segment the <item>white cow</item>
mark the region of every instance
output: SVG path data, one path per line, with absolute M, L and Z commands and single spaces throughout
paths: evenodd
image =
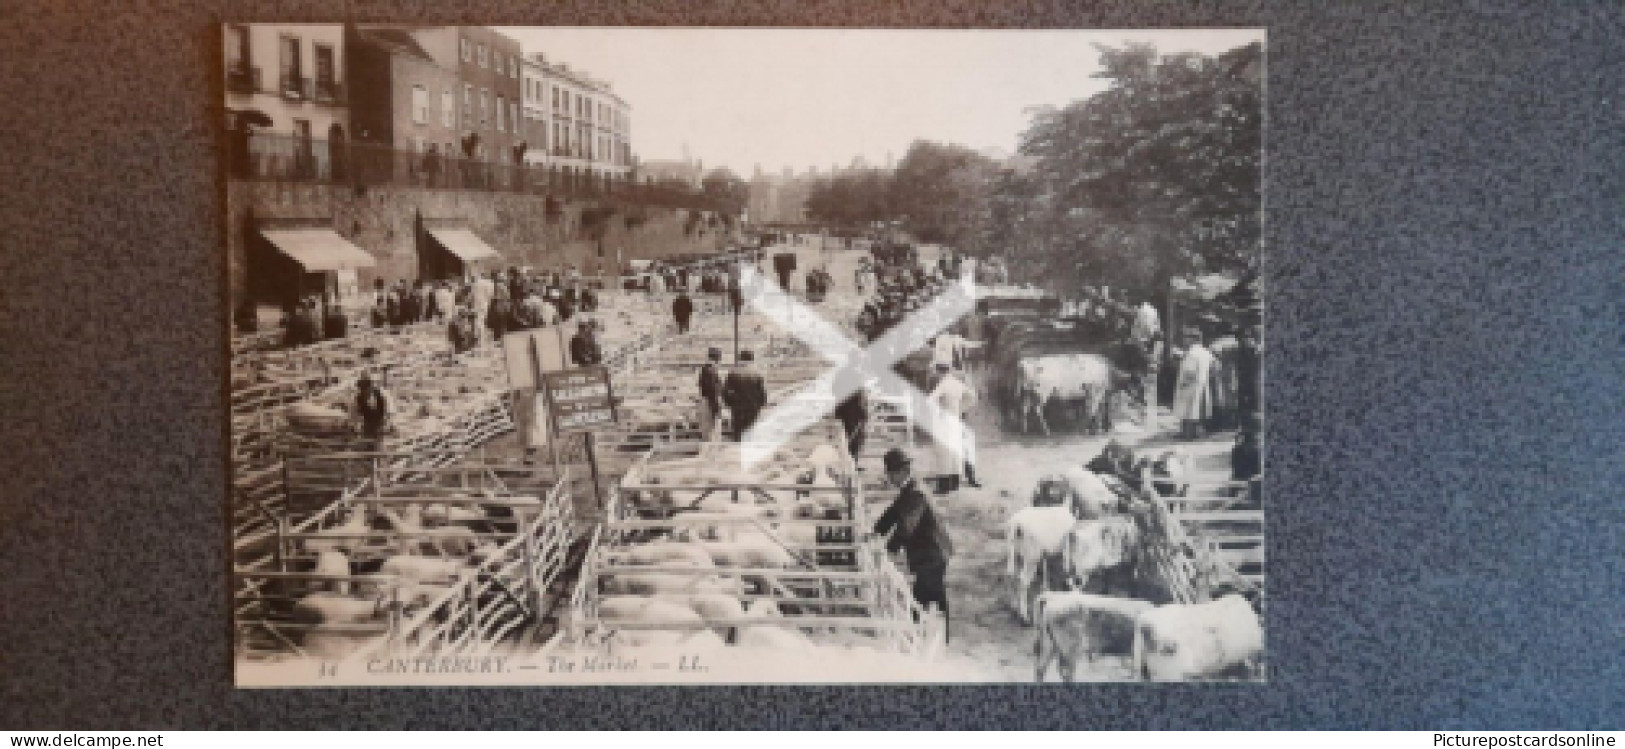
M 1047 559 L 1057 558 L 1061 551 L 1063 540 L 1075 521 L 1070 506 L 1026 507 L 1014 513 L 1007 523 L 1007 540 L 1009 547 L 1008 571 L 1013 585 L 1012 593 L 1018 617 L 1024 623 L 1032 623 L 1032 602 L 1042 590 L 1047 589 L 1045 567 Z
M 1061 568 L 1068 587 L 1075 591 L 1095 593 L 1113 593 L 1132 588 L 1132 573 L 1140 538 L 1139 528 L 1130 517 L 1114 516 L 1079 522 L 1067 530 L 1061 544 Z
M 1072 591 L 1053 591 L 1040 594 L 1033 612 L 1038 631 L 1033 653 L 1037 659 L 1035 681 L 1042 682 L 1050 664 L 1058 661 L 1058 672 L 1064 682 L 1073 682 L 1078 664 L 1092 663 L 1101 655 L 1131 656 L 1137 617 L 1153 608 L 1153 604 L 1142 600 L 1102 596 Z
M 1199 604 L 1169 604 L 1144 612 L 1136 623 L 1132 662 L 1135 675 L 1148 681 L 1182 681 L 1199 679 L 1247 678 L 1255 674 L 1263 652 L 1263 634 L 1259 616 L 1241 595 L 1228 595 L 1217 600 Z

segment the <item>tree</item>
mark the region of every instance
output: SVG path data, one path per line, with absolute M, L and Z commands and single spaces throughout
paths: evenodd
M 919 140 L 914 142 L 896 168 L 889 193 L 890 212 L 904 222 L 905 228 L 924 241 L 961 245 L 977 232 L 966 220 L 972 215 L 986 214 L 982 208 L 989 196 L 989 190 L 996 165 L 988 158 L 964 146 Z
M 719 168 L 711 171 L 702 178 L 701 192 L 711 203 L 714 210 L 730 216 L 736 216 L 743 213 L 749 200 L 750 185 L 726 168 Z
M 1101 48 L 1102 77 L 1112 82 L 1106 91 L 1058 110 L 1040 111 L 1022 139 L 1021 152 L 1035 160 L 1034 178 L 1039 195 L 1032 207 L 1048 215 L 1022 217 L 1028 231 L 1050 232 L 1049 236 L 1026 236 L 1028 245 L 1052 261 L 1063 250 L 1073 257 L 1071 270 L 1114 285 L 1163 287 L 1170 276 L 1195 271 L 1243 272 L 1256 268 L 1261 230 L 1261 45 L 1254 43 L 1211 57 L 1188 53 L 1160 57 L 1150 45 L 1132 45 L 1121 49 Z
M 857 227 L 892 218 L 889 202 L 890 175 L 882 169 L 851 169 L 812 181 L 806 202 L 807 215 L 814 220 L 845 227 Z

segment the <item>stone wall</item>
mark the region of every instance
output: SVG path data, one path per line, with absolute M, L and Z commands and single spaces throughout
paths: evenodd
M 417 277 L 418 255 L 414 232 L 414 220 L 460 220 L 504 256 L 506 263 L 544 269 L 575 265 L 585 273 L 612 268 L 618 247 L 624 258 L 656 258 L 682 253 L 715 252 L 725 239 L 720 231 L 697 231 L 693 237 L 683 234 L 687 217 L 682 210 L 647 207 L 624 207 L 608 220 L 608 230 L 603 240 L 604 258 L 598 259 L 598 242 L 581 237 L 581 212 L 595 204 L 588 202 L 563 202 L 561 215 L 548 221 L 545 195 L 393 187 L 356 189 L 348 186 L 270 182 L 229 181 L 227 203 L 227 248 L 232 296 L 237 299 L 245 285 L 246 243 L 253 229 L 251 218 L 306 219 L 322 222 L 375 257 L 378 267 L 359 273 L 363 288 L 370 288 L 373 278 L 391 280 Z M 644 221 L 634 228 L 627 228 L 627 214 L 640 214 Z

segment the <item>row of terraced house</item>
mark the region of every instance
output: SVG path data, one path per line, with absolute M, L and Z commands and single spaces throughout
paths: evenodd
M 537 53 L 527 55 L 517 40 L 486 27 L 281 24 L 228 24 L 223 28 L 229 171 L 233 178 L 525 191 L 611 192 L 635 183 L 636 160 L 631 147 L 630 107 L 606 82 Z

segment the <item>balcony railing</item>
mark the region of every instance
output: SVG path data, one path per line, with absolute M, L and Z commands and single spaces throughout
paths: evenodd
M 659 186 L 635 184 L 627 177 L 586 174 L 559 167 L 497 163 L 451 156 L 400 150 L 374 144 L 307 139 L 287 135 L 255 134 L 245 137 L 239 135 L 229 141 L 228 154 L 230 176 L 235 180 L 315 183 L 354 187 L 390 186 L 540 194 L 569 199 L 614 198 L 636 203 L 694 210 L 716 210 L 703 195 Z
M 240 65 L 228 67 L 226 81 L 227 88 L 230 93 L 241 94 L 255 94 L 261 90 L 261 69 L 257 66 Z
M 341 105 L 345 103 L 345 91 L 343 83 L 330 79 L 315 79 L 310 99 L 316 102 Z
M 306 99 L 310 98 L 311 79 L 286 73 L 280 75 L 278 92 L 281 96 L 291 99 Z

